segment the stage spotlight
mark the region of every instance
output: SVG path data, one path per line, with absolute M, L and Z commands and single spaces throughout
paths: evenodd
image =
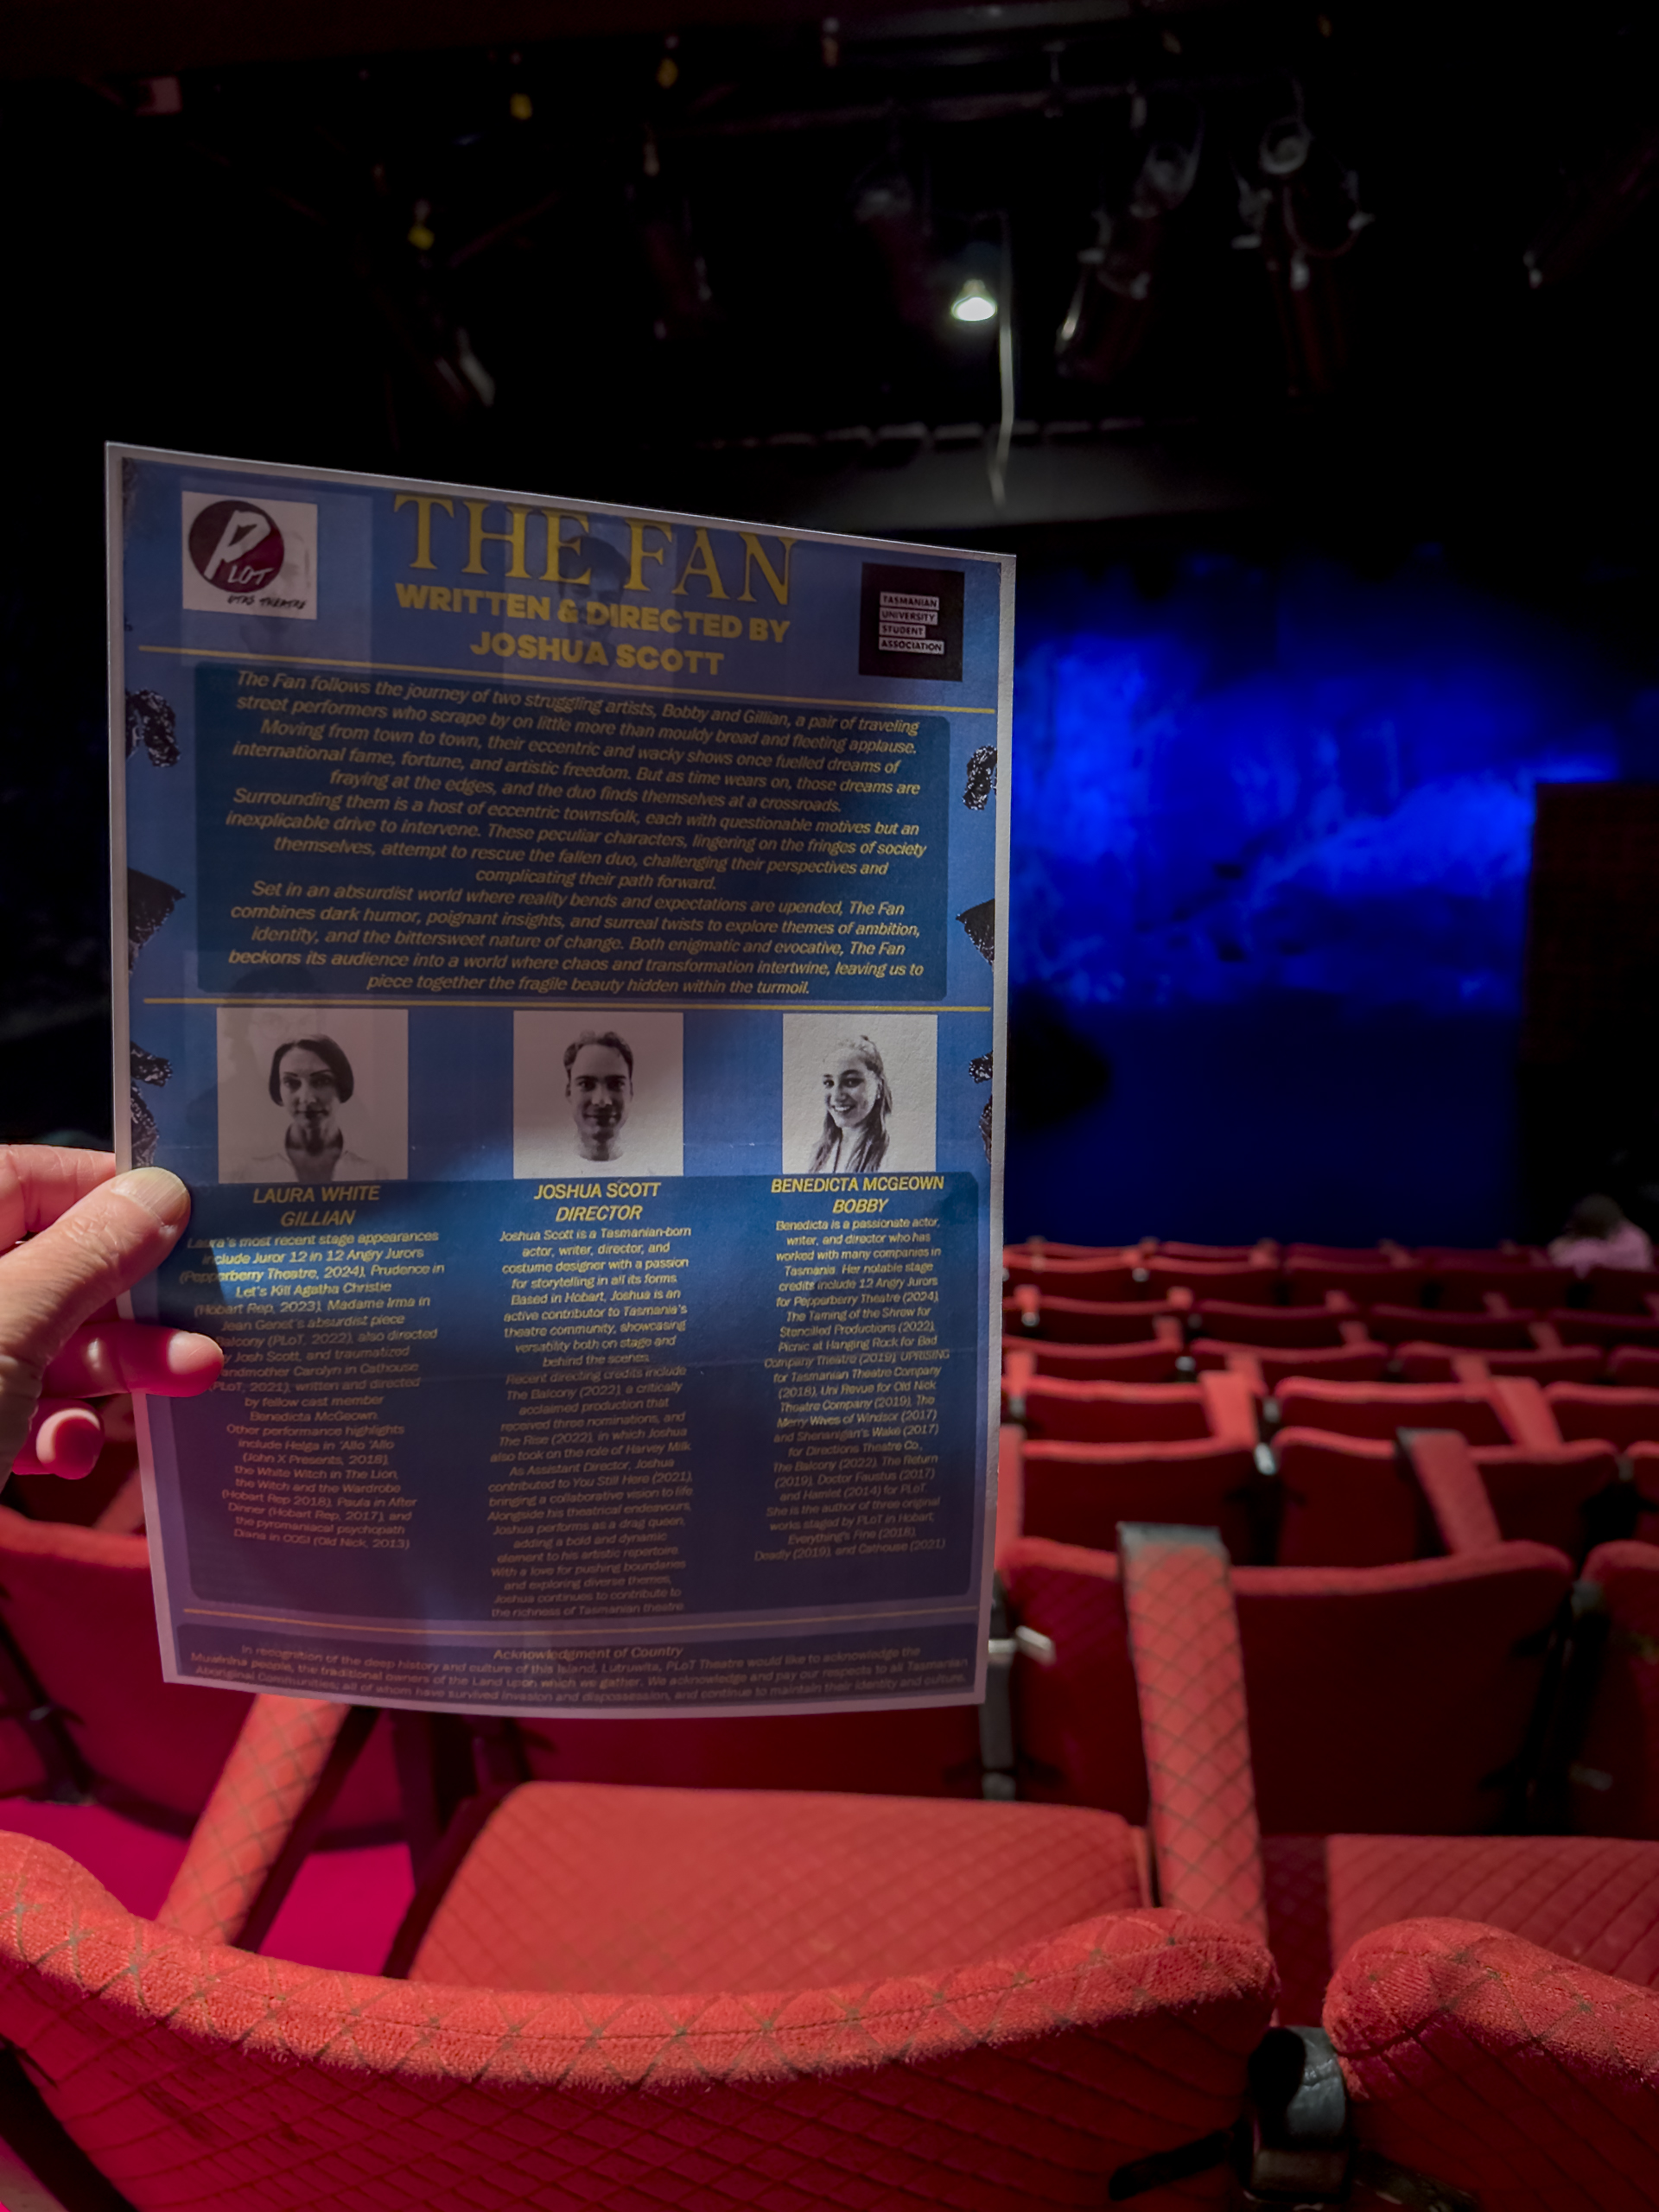
M 1205 133 L 1201 115 L 1183 131 L 1173 131 L 1149 144 L 1124 208 L 1096 210 L 1095 241 L 1077 254 L 1079 273 L 1071 305 L 1056 340 L 1057 366 L 1067 377 L 1107 385 L 1121 374 L 1141 348 L 1151 326 L 1159 267 L 1166 250 L 1168 219 L 1187 200 L 1198 174 Z
M 998 303 L 988 286 L 978 277 L 969 277 L 963 282 L 951 302 L 950 313 L 956 321 L 967 324 L 982 323 L 994 319 L 998 312 Z
M 1241 231 L 1233 245 L 1261 252 L 1278 314 L 1289 392 L 1294 397 L 1322 397 L 1340 383 L 1349 356 L 1351 317 L 1344 262 L 1374 218 L 1361 205 L 1357 177 L 1338 163 L 1310 130 L 1304 117 L 1300 86 L 1295 86 L 1294 110 L 1268 121 L 1255 148 L 1256 181 L 1238 178 Z

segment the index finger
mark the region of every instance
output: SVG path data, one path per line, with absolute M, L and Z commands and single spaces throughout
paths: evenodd
M 113 1154 L 55 1146 L 0 1144 L 0 1252 L 7 1251 L 22 1239 L 49 1225 L 93 1190 L 111 1179 L 117 1171 Z

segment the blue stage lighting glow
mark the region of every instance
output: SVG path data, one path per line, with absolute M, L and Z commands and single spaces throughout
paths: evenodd
M 1659 778 L 1659 693 L 1589 635 L 1470 585 L 1430 550 L 1379 582 L 1313 556 L 1271 568 L 1214 554 L 1189 556 L 1159 596 L 1140 593 L 1128 572 L 1040 574 L 1020 583 L 1014 749 L 1010 980 L 1016 994 L 1040 991 L 1111 1058 L 1118 1079 L 1105 1103 L 1074 1118 L 1096 1160 L 1124 1143 L 1140 1147 L 1136 1171 L 1097 1171 L 1098 1233 L 1498 1236 L 1512 1228 L 1513 1061 L 1520 1010 L 1530 837 L 1539 782 Z M 1439 1065 L 1456 1090 L 1412 1123 L 1421 1180 L 1381 1191 L 1364 1164 L 1400 1137 L 1399 1098 L 1366 1067 L 1368 1046 L 1417 1058 L 1419 1079 Z M 1041 1229 L 1050 1178 L 1038 1157 L 1072 1173 L 1075 1146 L 1058 1132 L 1011 1158 L 1011 1229 Z M 1468 1146 L 1447 1133 L 1459 1112 L 1485 1117 L 1485 1160 L 1468 1172 Z M 1188 1110 L 1192 1086 L 1209 1090 L 1209 1140 L 1195 1162 Z M 1332 1116 L 1346 1124 L 1338 1158 Z M 1377 1217 L 1393 1202 L 1412 1218 Z

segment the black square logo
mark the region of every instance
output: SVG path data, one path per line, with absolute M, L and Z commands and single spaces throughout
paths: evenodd
M 957 571 L 865 563 L 862 569 L 859 671 L 862 675 L 900 679 L 961 682 L 962 677 L 963 615 L 963 576 Z

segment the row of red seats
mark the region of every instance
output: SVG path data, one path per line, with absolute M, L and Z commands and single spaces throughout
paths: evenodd
M 254 1705 L 156 1916 L 126 1910 L 60 1851 L 0 1838 L 0 2033 L 23 2059 L 4 2114 L 72 2206 L 192 2204 L 205 2212 L 303 2202 L 356 2212 L 417 2200 L 434 2212 L 549 2212 L 579 2201 L 691 2207 L 766 2197 L 796 2212 L 919 2204 L 1235 2201 L 1233 2169 L 1254 2201 L 1347 2201 L 1351 2178 L 1384 2200 L 1517 2212 L 1622 2212 L 1659 2197 L 1659 1852 L 1652 1843 L 1467 1833 L 1509 1798 L 1567 1605 L 1567 1563 L 1533 1545 L 1350 1578 L 1237 1570 L 1201 1529 L 1125 1528 L 1119 1558 L 1023 1541 L 1007 1561 L 1014 1688 L 1032 1788 L 1072 1803 L 960 1806 L 751 1792 L 618 1791 L 527 1782 L 467 1799 L 425 1877 L 394 1978 L 334 1974 L 252 1957 L 362 1727 L 339 1707 L 268 1697 Z M 1628 1545 L 1597 1555 L 1602 1602 L 1632 1649 L 1659 1626 L 1659 1551 Z M 1113 1782 L 1112 1760 L 1147 1828 L 1076 1802 Z M 1268 2030 L 1276 1997 L 1281 2018 L 1323 2019 L 1324 2031 Z M 1387 1823 L 1342 1824 L 1370 1801 Z M 1403 1834 L 1420 1810 L 1451 1823 Z
M 1292 1380 L 1266 1402 L 1236 1370 L 1205 1372 L 1192 1385 L 1090 1383 L 1031 1373 L 1023 1349 L 1007 1359 L 1003 1398 L 1012 1421 L 1003 1448 L 1002 1529 L 1108 1548 L 1118 1521 L 1154 1518 L 1219 1527 L 1236 1560 L 1288 1565 L 1381 1565 L 1439 1549 L 1428 1510 L 1395 1451 L 1401 1431 L 1452 1430 L 1471 1445 L 1493 1537 L 1541 1540 L 1580 1558 L 1599 1541 L 1659 1531 L 1659 1391 L 1555 1386 L 1491 1376 L 1417 1389 Z M 1279 1424 L 1269 1431 L 1259 1418 L 1270 1404 Z
M 1454 1379 L 1458 1358 L 1478 1356 L 1493 1373 L 1527 1375 L 1540 1382 L 1613 1380 L 1659 1386 L 1659 1346 L 1618 1343 L 1619 1318 L 1564 1313 L 1544 1318 L 1491 1306 L 1481 1314 L 1427 1313 L 1412 1308 L 1357 1316 L 1345 1300 L 1308 1309 L 1185 1305 L 1174 1300 L 1096 1305 L 1044 1296 L 1028 1286 L 1004 1302 L 1004 1346 L 1029 1348 L 1043 1371 L 1090 1380 L 1163 1381 L 1253 1357 L 1270 1385 L 1292 1374 L 1368 1381 L 1390 1378 L 1419 1381 Z
M 1195 1248 L 1083 1248 L 1029 1243 L 1004 1248 L 1004 1280 L 1010 1292 L 1028 1286 L 1045 1294 L 1098 1303 L 1164 1298 L 1177 1290 L 1200 1302 L 1217 1299 L 1241 1304 L 1317 1306 L 1333 1293 L 1347 1299 L 1359 1310 L 1413 1308 L 1479 1313 L 1490 1296 L 1533 1313 L 1560 1308 L 1628 1316 L 1637 1326 L 1659 1328 L 1659 1271 L 1596 1268 L 1582 1278 L 1529 1248 L 1488 1254 L 1376 1252 L 1363 1255 L 1308 1247 L 1258 1247 L 1247 1253 L 1215 1257 L 1192 1256 Z

